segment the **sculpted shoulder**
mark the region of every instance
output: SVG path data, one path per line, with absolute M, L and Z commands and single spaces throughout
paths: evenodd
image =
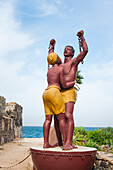
M 64 63 L 63 63 L 59 65 L 60 69 L 62 67 L 63 68 L 64 67 Z
M 59 65 L 59 67 L 60 73 L 62 71 L 64 67 L 64 63 L 63 63 Z

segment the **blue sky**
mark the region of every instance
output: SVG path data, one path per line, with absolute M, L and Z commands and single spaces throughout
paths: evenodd
M 46 60 L 48 52 L 48 47 L 50 39 L 54 38 L 56 42 L 55 52 L 64 60 L 63 53 L 64 47 L 69 44 L 75 48 L 75 57 L 79 54 L 78 41 L 76 34 L 79 30 L 83 29 L 85 33 L 85 38 L 88 44 L 89 51 L 84 61 L 84 65 L 80 64 L 78 69 L 81 70 L 81 73 L 84 77 L 83 84 L 80 86 L 81 90 L 77 93 L 77 101 L 75 105 L 74 115 L 75 125 L 78 126 L 113 126 L 113 121 L 112 117 L 113 111 L 113 40 L 113 24 L 112 20 L 113 16 L 113 1 L 111 0 L 106 1 L 98 0 L 92 1 L 88 0 L 84 1 L 72 0 L 69 1 L 65 0 L 26 0 L 22 1 L 18 0 L 1 0 L 0 3 L 0 81 L 1 79 L 0 88 L 0 94 L 6 98 L 6 102 L 10 102 L 14 101 L 23 106 L 23 125 L 43 125 L 44 117 L 44 111 L 42 99 L 42 94 L 47 85 L 46 77 L 47 67 L 47 62 Z

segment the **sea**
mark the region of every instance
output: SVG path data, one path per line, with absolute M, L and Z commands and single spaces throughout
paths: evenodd
M 23 126 L 23 131 L 22 135 L 23 133 L 22 137 L 25 138 L 43 138 L 43 127 L 41 126 Z M 102 127 L 84 127 L 85 129 L 89 131 L 90 130 L 94 131 L 94 130 L 98 129 L 102 129 Z

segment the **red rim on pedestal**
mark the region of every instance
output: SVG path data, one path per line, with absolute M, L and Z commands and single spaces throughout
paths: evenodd
M 75 149 L 67 151 L 62 150 L 60 147 L 44 149 L 43 148 L 39 148 L 31 147 L 30 150 L 34 167 L 34 170 L 70 170 L 90 170 L 94 167 L 93 166 L 95 159 L 97 151 L 97 149 L 96 148 L 84 147 L 78 146 L 78 149 Z

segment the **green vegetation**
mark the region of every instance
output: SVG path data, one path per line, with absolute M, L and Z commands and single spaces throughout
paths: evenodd
M 82 79 L 84 79 L 83 76 L 80 75 L 80 72 L 82 71 L 77 71 L 76 76 L 76 83 L 78 84 L 82 84 Z
M 90 147 L 94 147 L 98 149 L 96 150 L 102 150 L 101 147 L 103 145 L 107 146 L 107 147 L 112 149 L 110 151 L 112 154 L 113 150 L 113 128 L 111 127 L 99 129 L 92 131 L 91 130 L 89 131 L 84 129 L 84 127 L 76 127 L 78 128 L 74 128 L 73 140 L 73 144 L 78 145 L 80 145 L 81 147 L 81 145 Z M 104 148 L 103 146 L 103 150 L 105 150 Z

